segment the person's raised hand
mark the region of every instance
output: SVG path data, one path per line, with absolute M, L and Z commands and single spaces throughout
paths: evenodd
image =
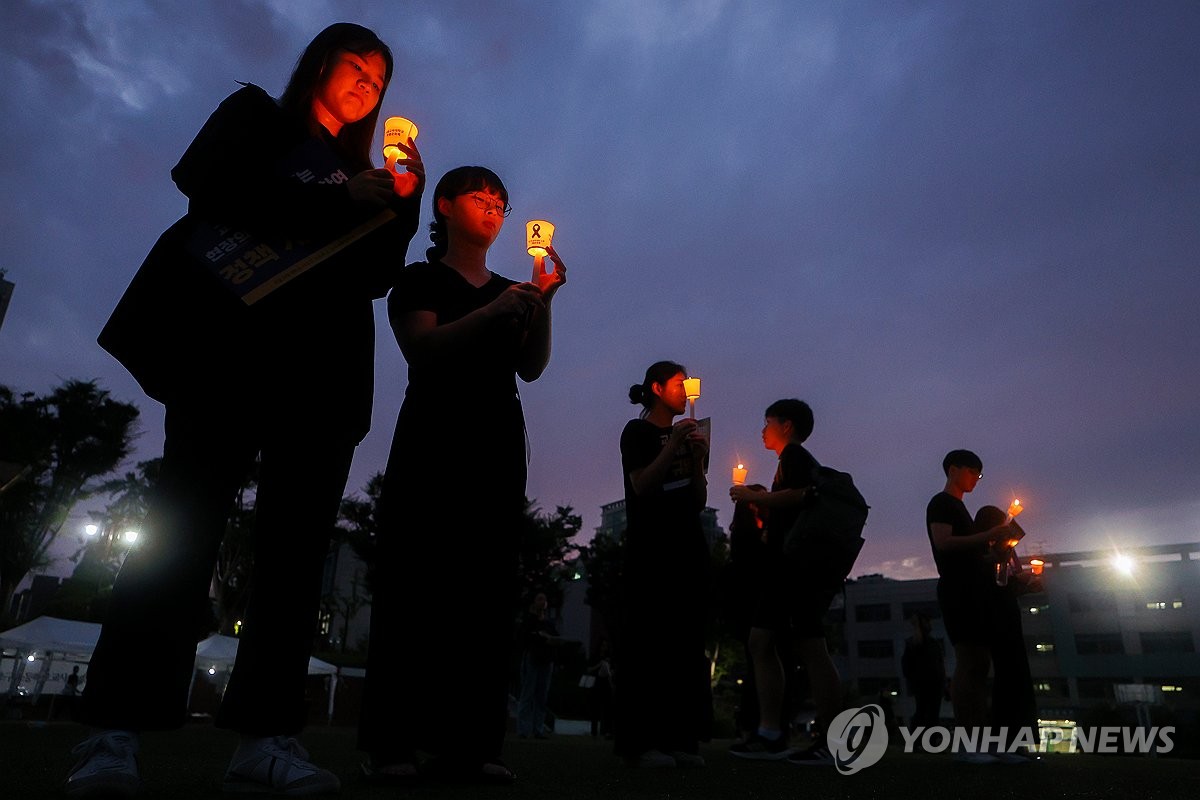
M 522 319 L 539 309 L 544 308 L 544 301 L 540 291 L 536 285 L 531 283 L 519 283 L 508 287 L 494 300 L 488 306 L 492 315 L 498 318 L 503 317 Z
M 551 273 L 544 273 L 544 257 L 535 257 L 534 262 L 533 282 L 537 285 L 547 303 L 551 300 L 559 288 L 567 282 L 567 271 L 564 263 L 552 246 L 547 245 L 547 252 L 555 267 Z
M 668 443 L 674 451 L 677 449 L 690 439 L 691 435 L 697 428 L 697 422 L 691 418 L 686 418 L 673 423 L 672 430 Z
M 347 182 L 347 189 L 353 202 L 361 208 L 372 209 L 382 208 L 390 202 L 394 194 L 394 173 L 389 170 L 381 168 L 368 170 L 358 173 Z
M 402 163 L 394 158 L 388 158 L 387 169 L 392 173 L 394 194 L 406 198 L 423 191 L 425 180 L 425 170 L 421 156 L 411 137 L 406 145 L 398 142 L 395 146 L 407 157 Z M 394 169 L 397 165 L 405 167 L 405 172 L 398 172 Z

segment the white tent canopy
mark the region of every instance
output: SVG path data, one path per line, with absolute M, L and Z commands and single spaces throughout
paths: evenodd
M 55 661 L 88 662 L 94 650 L 101 630 L 101 624 L 66 620 L 45 616 L 40 616 L 24 624 L 0 633 L 0 655 L 5 651 L 17 651 L 7 691 L 10 695 L 16 692 L 25 670 L 26 661 L 40 656 L 45 662 L 32 696 L 40 695 L 50 672 L 50 664 Z M 196 668 L 205 670 L 216 667 L 232 668 L 236 655 L 239 639 L 215 634 L 198 644 Z M 307 674 L 331 676 L 329 713 L 332 714 L 332 691 L 337 679 L 338 667 L 310 656 Z
M 59 619 L 46 616 L 40 616 L 24 624 L 0 633 L 0 649 L 15 649 L 20 653 L 47 652 L 85 656 L 89 658 L 95 647 L 101 628 L 101 624 Z

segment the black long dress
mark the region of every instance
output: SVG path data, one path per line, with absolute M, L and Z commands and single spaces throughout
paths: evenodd
M 81 710 L 82 720 L 97 727 L 142 730 L 182 725 L 197 641 L 210 632 L 208 592 L 217 553 L 236 491 L 261 453 L 251 596 L 235 665 L 217 723 L 251 736 L 294 734 L 305 720 L 304 688 L 319 606 L 322 569 L 354 449 L 369 428 L 373 386 L 374 329 L 372 299 L 383 296 L 400 267 L 419 218 L 419 197 L 393 201 L 394 219 L 248 308 L 193 260 L 186 248 L 199 219 L 262 235 L 324 241 L 376 215 L 353 204 L 344 181 L 357 167 L 347 163 L 339 181 L 299 180 L 281 162 L 298 148 L 314 148 L 335 161 L 341 158 L 333 140 L 286 113 L 260 88 L 248 85 L 227 98 L 208 120 L 171 174 L 189 201 L 189 214 L 159 238 L 101 334 L 100 341 L 166 409 L 166 437 L 160 473 L 139 542 L 123 565 L 90 667 Z M 128 688 L 132 674 L 140 676 L 136 692 Z
M 510 648 L 513 642 L 517 591 L 518 540 L 524 504 L 527 462 L 524 420 L 515 376 L 523 329 L 513 321 L 501 321 L 477 338 L 459 357 L 411 367 L 384 480 L 368 666 L 359 744 L 379 766 L 412 760 L 418 750 L 469 769 L 499 756 L 506 728 Z M 406 267 L 388 301 L 393 328 L 407 311 L 435 312 L 438 326 L 451 323 L 486 305 L 515 282 L 494 274 L 483 287 L 475 287 L 445 264 L 420 262 Z
M 627 517 L 622 602 L 614 659 L 616 679 L 615 724 L 615 752 L 630 759 L 650 750 L 696 753 L 699 741 L 707 738 L 712 717 L 708 662 L 704 650 L 711 560 L 699 516 L 704 507 L 694 499 L 690 454 L 681 450 L 663 484 L 639 495 L 632 488 L 628 474 L 650 464 L 658 455 L 672 432 L 670 428 L 661 428 L 639 418 L 628 423 L 621 436 L 622 467 L 624 475 Z

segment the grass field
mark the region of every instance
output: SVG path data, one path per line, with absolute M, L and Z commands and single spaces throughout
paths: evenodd
M 705 769 L 641 771 L 628 768 L 611 753 L 611 743 L 586 736 L 557 736 L 547 740 L 509 740 L 504 757 L 520 778 L 514 787 L 464 786 L 428 782 L 400 789 L 369 786 L 356 776 L 360 755 L 355 750 L 352 729 L 313 726 L 302 736 L 315 761 L 339 774 L 344 783 L 341 797 L 367 800 L 401 797 L 440 798 L 487 797 L 582 800 L 597 798 L 685 798 L 689 800 L 874 798 L 923 800 L 1005 798 L 1132 798 L 1139 800 L 1200 797 L 1200 762 L 1183 759 L 1052 754 L 1039 764 L 1019 766 L 970 766 L 954 763 L 945 755 L 906 754 L 894 747 L 878 763 L 853 776 L 841 776 L 834 768 L 796 767 L 786 763 L 742 762 L 724 752 L 729 742 L 718 741 L 701 749 L 710 764 Z M 196 723 L 180 731 L 143 736 L 141 760 L 145 797 L 184 800 L 221 797 L 220 780 L 234 743 L 232 734 Z M 0 722 L 0 798 L 11 800 L 59 796 L 62 779 L 72 760 L 68 751 L 84 734 L 81 727 L 63 722 L 33 728 L 24 722 Z

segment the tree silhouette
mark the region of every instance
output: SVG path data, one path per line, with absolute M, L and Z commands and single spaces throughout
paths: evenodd
M 524 596 L 518 607 L 523 609 L 532 593 L 545 592 L 552 606 L 561 604 L 563 583 L 574 576 L 574 560 L 580 549 L 571 542 L 582 527 L 582 517 L 576 514 L 570 506 L 557 506 L 553 514 L 545 513 L 536 505 L 536 501 L 527 498 L 525 502 L 524 522 L 520 544 L 520 585 Z
M 0 620 L 7 621 L 12 596 L 19 582 L 29 573 L 48 564 L 47 553 L 77 502 L 96 493 L 100 487 L 91 482 L 113 471 L 129 454 L 139 412 L 135 405 L 114 400 L 93 381 L 68 380 L 43 397 L 30 392 L 17 395 L 9 387 L 0 387 L 0 431 L 4 431 L 0 460 L 21 466 L 23 473 L 5 484 L 0 499 Z
M 103 510 L 88 512 L 92 527 L 82 545 L 70 558 L 76 565 L 71 575 L 58 590 L 45 609 L 44 614 L 60 618 L 96 622 L 103 621 L 116 575 L 130 548 L 137 545 L 123 538 L 126 531 L 141 531 L 147 508 L 150 490 L 156 479 L 161 459 L 139 462 L 135 469 L 99 485 L 97 492 L 107 494 L 111 499 Z

